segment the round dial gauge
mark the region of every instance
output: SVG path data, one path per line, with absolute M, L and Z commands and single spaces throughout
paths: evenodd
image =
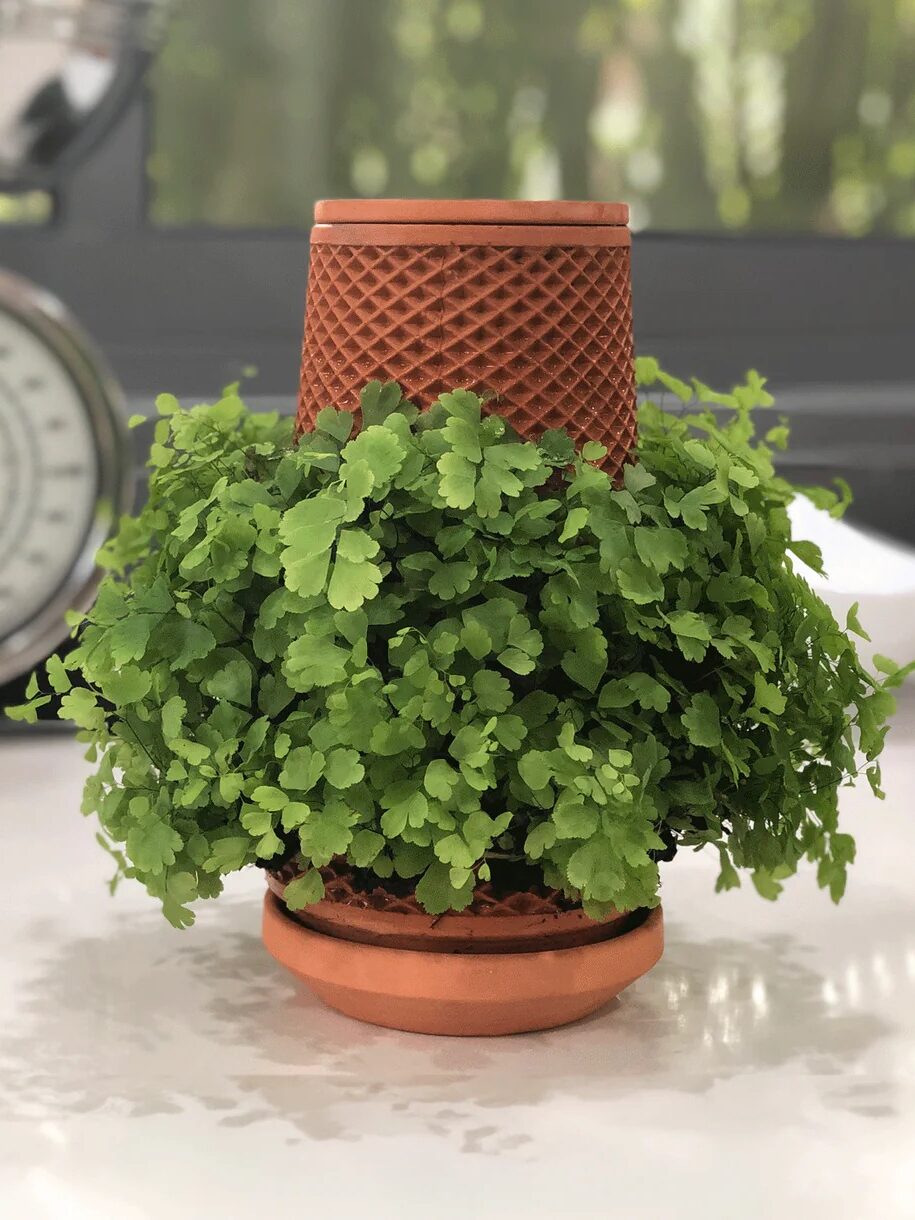
M 0 683 L 21 674 L 52 651 L 66 637 L 65 611 L 89 604 L 96 585 L 94 555 L 120 511 L 129 506 L 131 475 L 121 395 L 111 378 L 63 307 L 53 298 L 19 278 L 0 272 Z

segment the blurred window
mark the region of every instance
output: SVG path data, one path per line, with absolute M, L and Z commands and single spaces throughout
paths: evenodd
M 53 195 L 40 189 L 15 193 L 5 193 L 0 190 L 0 225 L 46 225 L 53 219 L 54 205 Z
M 624 198 L 632 202 L 634 226 L 665 230 L 915 234 L 915 0 L 256 0 L 191 0 L 179 8 L 154 76 L 154 122 L 149 164 L 152 219 L 159 224 L 273 228 L 308 225 L 315 197 L 361 195 Z

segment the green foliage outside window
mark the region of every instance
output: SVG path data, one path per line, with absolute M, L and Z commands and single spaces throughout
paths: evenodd
M 178 7 L 154 75 L 153 216 L 161 223 L 307 227 L 312 199 L 323 196 L 381 196 L 622 198 L 632 203 L 634 225 L 661 229 L 915 234 L 915 6 L 911 0 L 303 0 L 198 0 Z

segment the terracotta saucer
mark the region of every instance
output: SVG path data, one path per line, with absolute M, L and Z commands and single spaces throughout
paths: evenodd
M 515 953 L 442 953 L 389 948 L 356 943 L 308 928 L 292 917 L 270 890 L 264 902 L 263 937 L 268 951 L 331 1007 L 351 1017 L 377 1025 L 420 1033 L 466 1036 L 488 1036 L 551 1028 L 571 1022 L 598 1010 L 658 962 L 663 950 L 663 921 L 660 907 L 650 911 L 640 925 L 616 937 L 571 948 Z

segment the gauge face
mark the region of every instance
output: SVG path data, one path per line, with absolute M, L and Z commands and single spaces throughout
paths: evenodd
M 67 635 L 65 611 L 90 604 L 96 581 L 94 553 L 107 536 L 116 514 L 129 506 L 131 475 L 119 392 L 69 316 L 56 300 L 22 280 L 0 271 L 0 684 L 23 673 L 52 652 Z
M 0 310 L 0 640 L 27 625 L 65 582 L 80 554 L 94 518 L 100 470 L 92 428 L 84 399 L 65 366 L 29 327 Z

